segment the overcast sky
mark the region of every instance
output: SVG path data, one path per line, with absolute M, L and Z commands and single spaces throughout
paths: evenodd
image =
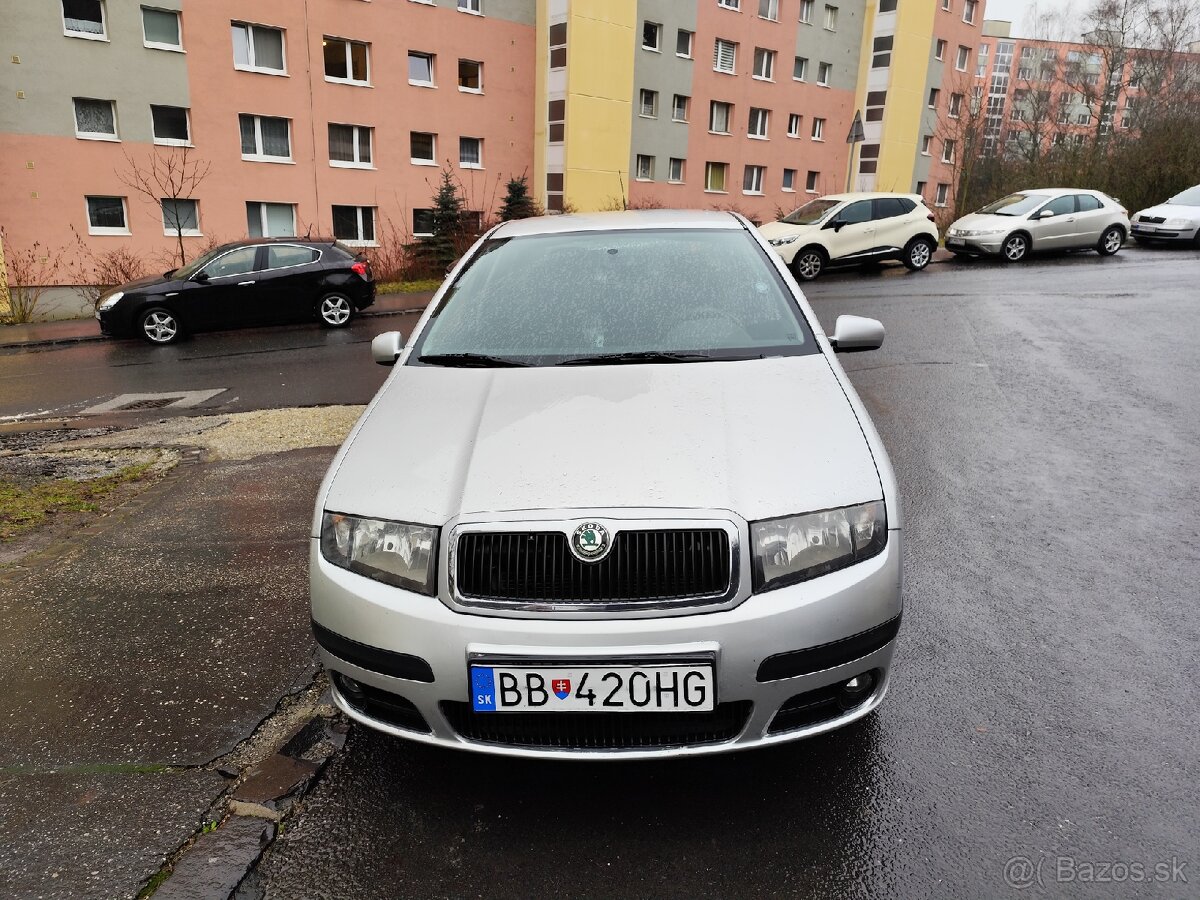
M 987 0 L 985 7 L 985 14 L 987 19 L 1001 19 L 1011 21 L 1013 25 L 1013 36 L 1024 36 L 1022 30 L 1026 12 L 1032 0 Z

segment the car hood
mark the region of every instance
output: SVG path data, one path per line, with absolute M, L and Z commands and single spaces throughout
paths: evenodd
M 1168 219 L 1181 218 L 1192 220 L 1200 219 L 1200 206 L 1177 204 L 1163 203 L 1134 213 L 1133 219 L 1143 215 Z
M 765 240 L 781 237 L 786 237 L 812 231 L 819 230 L 819 225 L 797 225 L 776 221 L 761 225 L 758 230 Z
M 821 354 L 751 361 L 591 367 L 479 369 L 404 366 L 395 373 L 353 436 L 328 489 L 324 508 L 345 513 L 439 525 L 456 516 L 500 511 L 629 508 L 726 509 L 753 520 L 880 499 L 881 482 L 860 424 L 827 360 Z
M 953 229 L 976 230 L 1006 229 L 1025 221 L 1026 216 L 1008 216 L 992 214 L 972 213 L 954 221 L 950 227 Z
M 173 283 L 175 279 L 165 278 L 161 275 L 150 275 L 123 284 L 117 289 L 127 293 L 142 291 L 151 288 L 165 285 Z

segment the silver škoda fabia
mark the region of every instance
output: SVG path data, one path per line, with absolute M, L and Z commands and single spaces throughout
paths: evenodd
M 877 321 L 844 315 L 827 338 L 788 270 L 744 218 L 726 213 L 657 210 L 530 219 L 502 224 L 484 236 L 452 271 L 405 345 L 394 331 L 375 338 L 373 357 L 394 370 L 342 446 L 320 490 L 311 535 L 312 626 L 340 708 L 356 722 L 411 740 L 490 753 L 604 759 L 713 753 L 788 741 L 838 728 L 871 713 L 884 698 L 901 614 L 901 518 L 895 480 L 883 445 L 834 353 L 878 348 L 885 332 Z

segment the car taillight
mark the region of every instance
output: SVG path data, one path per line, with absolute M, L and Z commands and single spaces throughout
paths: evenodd
M 928 214 L 927 215 L 927 219 L 931 222 L 936 222 L 935 216 L 931 213 L 930 213 Z
M 367 277 L 368 269 L 368 263 L 364 262 L 355 262 L 351 267 L 352 271 L 362 277 Z

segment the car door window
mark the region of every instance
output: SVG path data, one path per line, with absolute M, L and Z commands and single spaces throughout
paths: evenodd
M 863 201 L 858 201 L 850 204 L 838 214 L 838 219 L 846 224 L 855 224 L 867 222 L 872 219 L 872 201 L 867 200 Z
M 210 278 L 214 278 L 245 274 L 255 270 L 255 260 L 257 253 L 257 246 L 238 248 L 209 263 L 202 271 Z
M 1045 205 L 1042 210 L 1050 210 L 1054 212 L 1056 216 L 1073 213 L 1075 210 L 1075 199 L 1073 195 L 1067 195 L 1055 199 Z
M 270 245 L 267 252 L 267 269 L 283 268 L 308 264 L 317 260 L 319 253 L 313 248 L 290 245 Z
M 1091 212 L 1101 209 L 1102 205 L 1100 201 L 1095 197 L 1091 195 L 1075 195 L 1078 212 Z
M 885 219 L 898 217 L 903 215 L 910 211 L 913 207 L 911 201 L 906 204 L 901 198 L 879 198 L 874 201 L 875 205 L 875 219 Z

